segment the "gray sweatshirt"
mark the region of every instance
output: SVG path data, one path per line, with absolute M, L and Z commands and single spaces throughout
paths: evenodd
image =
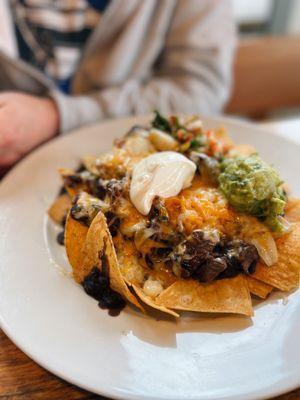
M 227 0 L 113 0 L 86 44 L 72 83 L 71 95 L 66 95 L 59 91 L 52 82 L 37 70 L 18 59 L 18 55 L 12 20 L 7 0 L 0 0 L 0 91 L 15 90 L 42 96 L 50 96 L 56 101 L 60 114 L 61 132 L 65 132 L 85 124 L 94 122 L 105 118 L 137 114 L 145 114 L 156 108 L 164 112 L 180 112 L 209 114 L 219 112 L 228 98 L 231 84 L 231 69 L 235 43 L 235 30 L 232 16 L 231 3 Z

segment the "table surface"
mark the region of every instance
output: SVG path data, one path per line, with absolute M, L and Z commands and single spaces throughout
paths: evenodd
M 89 399 L 104 399 L 104 398 L 78 388 L 56 377 L 35 363 L 15 346 L 0 329 L 0 400 L 20 400 L 24 399 L 37 400 L 53 400 L 70 399 L 74 400 Z M 273 122 L 261 124 L 264 128 L 276 134 L 282 135 L 300 143 L 300 117 L 292 120 Z M 300 389 L 294 391 L 276 398 L 276 400 L 300 400 Z

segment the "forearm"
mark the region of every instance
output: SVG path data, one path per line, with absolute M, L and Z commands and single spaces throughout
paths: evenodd
M 92 95 L 93 94 L 81 96 L 74 96 L 66 95 L 57 90 L 54 90 L 49 93 L 49 96 L 55 101 L 60 117 L 60 123 L 59 132 L 64 133 L 80 127 L 80 126 L 98 121 L 105 117 L 102 108 L 99 103 Z
M 210 114 L 215 113 L 220 111 L 228 97 L 230 89 L 229 78 L 226 84 L 219 81 L 220 77 L 214 75 L 213 73 L 202 70 L 203 75 L 207 74 L 212 75 L 208 84 L 206 79 L 201 79 L 197 76 L 187 76 L 180 74 L 171 77 L 158 76 L 154 77 L 147 82 L 141 83 L 135 80 L 131 80 L 121 85 L 111 87 L 83 96 L 67 96 L 55 91 L 51 95 L 55 100 L 59 109 L 61 125 L 59 130 L 63 133 L 79 127 L 83 125 L 92 123 L 106 118 L 117 117 L 135 114 L 145 114 L 150 112 L 157 108 L 166 113 L 178 112 Z
M 106 118 L 151 112 L 154 108 L 158 108 L 165 112 L 180 112 L 209 114 L 219 112 L 228 98 L 231 86 L 231 68 L 235 45 L 235 34 L 234 23 L 228 1 L 210 0 L 203 0 L 201 8 L 196 0 L 179 0 L 173 18 L 160 60 L 154 63 L 151 77 L 146 81 L 142 81 L 132 78 L 119 85 L 107 87 L 80 97 L 70 97 L 54 94 L 60 110 L 61 118 L 61 130 L 64 132 L 84 124 Z
M 59 114 L 56 105 L 51 99 L 38 97 L 16 92 L 1 92 L 0 97 L 0 166 L 13 164 L 27 153 L 43 142 L 51 139 L 58 133 L 59 125 Z

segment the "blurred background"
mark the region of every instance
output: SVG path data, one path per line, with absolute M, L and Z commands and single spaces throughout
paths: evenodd
M 16 59 L 21 58 L 26 64 L 15 64 L 13 59 L 3 57 L 0 61 L 0 92 L 14 89 L 22 92 L 44 95 L 49 92 L 49 84 L 45 84 L 46 76 L 62 91 L 51 104 L 44 105 L 44 114 L 30 112 L 37 107 L 35 101 L 41 106 L 41 99 L 4 98 L 0 106 L 0 116 L 2 137 L 10 135 L 9 146 L 0 140 L 0 176 L 19 159 L 41 143 L 50 139 L 57 134 L 100 119 L 129 113 L 133 110 L 150 109 L 154 107 L 170 106 L 173 100 L 168 93 L 174 93 L 174 104 L 182 106 L 175 93 L 184 93 L 184 85 L 195 76 L 199 76 L 199 86 L 206 84 L 203 96 L 211 97 L 214 101 L 207 101 L 203 113 L 220 112 L 217 104 L 222 94 L 222 68 L 228 71 L 231 64 L 231 45 L 234 41 L 231 14 L 227 17 L 230 21 L 230 33 L 220 41 L 223 52 L 230 50 L 230 59 L 215 59 L 213 50 L 209 54 L 206 74 L 204 60 L 195 64 L 196 72 L 181 63 L 181 57 L 177 57 L 174 67 L 167 69 L 167 74 L 181 68 L 187 71 L 182 80 L 171 86 L 173 91 L 163 90 L 154 84 L 152 90 L 151 79 L 143 86 L 145 76 L 159 77 L 161 67 L 159 57 L 151 61 L 147 71 L 137 71 L 139 87 L 131 84 L 132 77 L 125 63 L 124 72 L 121 67 L 123 62 L 116 62 L 116 55 L 126 61 L 122 52 L 117 52 L 123 42 L 113 30 L 108 42 L 115 50 L 110 53 L 105 46 L 94 46 L 96 54 L 89 54 L 77 77 L 77 90 L 70 91 L 77 67 L 87 39 L 97 26 L 110 0 L 0 0 L 0 39 L 4 48 L 16 40 Z M 261 123 L 274 132 L 281 132 L 292 138 L 300 139 L 300 0 L 232 0 L 234 15 L 239 37 L 233 68 L 233 88 L 231 96 L 224 110 L 225 114 Z M 224 25 L 226 33 L 226 16 L 219 1 L 209 4 L 216 10 L 215 16 L 220 28 Z M 215 29 L 198 12 L 198 23 L 209 26 L 207 36 Z M 3 35 L 3 26 L 12 16 L 10 37 Z M 12 128 L 8 112 L 13 107 L 11 114 L 19 116 L 14 121 L 18 128 Z M 60 96 L 66 94 L 87 94 L 83 104 L 76 96 Z M 185 108 L 191 107 L 192 89 L 185 99 Z M 145 106 L 139 106 L 139 90 L 145 89 L 143 96 Z M 116 18 L 121 12 L 121 6 L 128 5 L 125 0 L 114 10 Z M 185 19 L 185 9 L 189 0 L 181 3 L 180 11 Z M 30 74 L 26 68 L 31 65 L 35 67 L 35 74 Z M 135 51 L 143 54 L 142 48 L 137 41 Z M 200 1 L 194 7 L 197 12 L 204 3 Z M 22 137 L 17 139 L 16 132 L 27 132 Z M 137 5 L 148 5 L 147 0 L 140 0 Z M 131 57 L 127 55 L 130 64 L 134 59 L 133 52 Z M 193 28 L 195 17 L 188 20 Z M 5 4 L 12 6 L 3 13 Z M 230 79 L 226 79 L 225 86 L 227 91 Z M 161 81 L 168 87 L 168 78 Z M 201 90 L 196 87 L 198 94 L 201 101 Z M 124 22 L 123 33 L 125 38 L 126 26 Z M 202 61 L 205 74 L 201 75 Z M 125 20 L 129 27 L 131 19 Z M 164 60 L 173 60 L 171 56 Z M 16 134 L 11 136 L 10 130 Z M 101 37 L 96 39 L 101 43 Z
M 226 111 L 258 120 L 289 119 L 295 117 L 300 117 L 300 0 L 234 0 L 233 4 L 235 17 L 239 33 L 239 43 L 234 66 L 234 90 Z

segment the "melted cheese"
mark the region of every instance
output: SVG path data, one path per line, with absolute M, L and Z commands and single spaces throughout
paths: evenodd
M 177 196 L 165 200 L 166 207 L 170 216 L 170 219 L 173 226 L 182 230 L 189 234 L 196 229 L 201 229 L 210 228 L 217 229 L 221 232 L 226 233 L 224 225 L 227 221 L 231 221 L 235 219 L 235 213 L 231 210 L 221 192 L 217 189 L 208 187 L 203 184 L 199 178 L 194 179 L 192 187 L 183 191 Z

